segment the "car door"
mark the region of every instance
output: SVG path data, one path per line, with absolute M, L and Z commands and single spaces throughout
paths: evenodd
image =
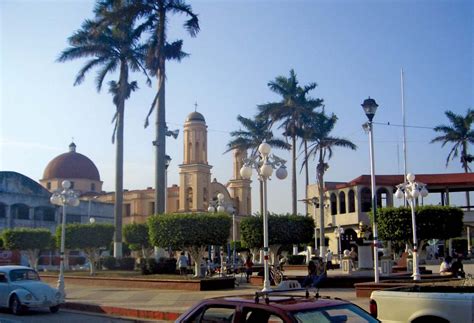
M 7 273 L 3 272 L 0 272 L 0 306 L 4 307 L 8 307 L 8 297 L 10 293 L 11 289 L 10 285 L 8 280 Z

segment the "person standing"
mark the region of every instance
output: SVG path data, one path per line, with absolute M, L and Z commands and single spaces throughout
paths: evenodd
M 328 249 L 326 255 L 326 270 L 333 269 L 335 268 L 333 268 L 332 259 L 333 255 L 332 251 Z
M 351 261 L 352 268 L 355 270 L 357 267 L 356 268 L 357 263 L 357 259 L 358 255 L 357 252 L 356 252 L 354 247 L 351 247 L 351 250 L 349 254 Z
M 252 274 L 253 270 L 253 263 L 250 255 L 248 255 L 245 262 L 244 267 L 245 265 L 246 275 L 246 279 L 247 283 L 248 283 Z

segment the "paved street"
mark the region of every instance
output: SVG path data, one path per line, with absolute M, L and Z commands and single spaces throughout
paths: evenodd
M 90 323 L 121 323 L 142 322 L 132 319 L 114 318 L 101 315 L 95 315 L 78 312 L 60 310 L 58 313 L 52 314 L 46 308 L 45 310 L 39 310 L 31 311 L 21 316 L 17 316 L 10 314 L 8 310 L 4 310 L 0 311 L 0 323 L 41 323 L 62 323 L 66 322 L 71 323 L 81 323 L 85 322 Z

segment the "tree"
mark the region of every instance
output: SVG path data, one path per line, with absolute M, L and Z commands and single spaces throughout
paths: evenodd
M 187 251 L 195 261 L 195 275 L 199 277 L 201 258 L 207 246 L 212 245 L 225 245 L 229 237 L 232 220 L 228 214 L 222 213 L 208 214 L 210 213 L 200 213 L 196 214 L 172 214 L 154 215 L 148 219 L 150 238 L 153 246 L 165 248 L 171 247 Z
M 296 139 L 302 127 L 302 116 L 314 113 L 314 109 L 322 106 L 323 100 L 308 98 L 307 96 L 309 92 L 316 88 L 316 83 L 311 83 L 303 87 L 299 86 L 294 70 L 290 70 L 290 74 L 289 78 L 282 76 L 278 76 L 275 80 L 268 83 L 268 87 L 274 92 L 282 96 L 282 100 L 278 102 L 267 103 L 258 106 L 260 112 L 259 117 L 268 117 L 273 122 L 281 122 L 280 128 L 284 129 L 284 136 L 291 137 L 292 163 L 292 213 L 297 215 L 297 190 L 296 167 Z
M 119 72 L 118 81 L 109 81 L 109 91 L 113 96 L 113 100 L 116 110 L 113 118 L 114 128 L 112 138 L 112 144 L 116 138 L 115 204 L 114 209 L 114 224 L 116 229 L 114 239 L 114 255 L 119 258 L 122 256 L 122 235 L 123 195 L 123 146 L 125 102 L 137 88 L 137 82 L 129 82 L 129 71 L 142 71 L 146 76 L 146 71 L 142 63 L 145 59 L 145 52 L 147 47 L 140 43 L 141 34 L 144 30 L 143 26 L 135 27 L 132 21 L 125 17 L 107 24 L 100 23 L 109 13 L 124 9 L 123 0 L 99 2 L 95 10 L 96 15 L 95 20 L 85 20 L 80 30 L 76 31 L 68 40 L 70 47 L 63 51 L 58 58 L 59 63 L 77 59 L 90 58 L 80 70 L 73 85 L 78 85 L 82 83 L 87 73 L 94 68 L 98 68 L 96 83 L 97 91 L 100 92 L 106 75 L 113 74 L 118 68 Z M 151 81 L 147 78 L 149 85 Z
M 447 206 L 423 206 L 416 208 L 415 212 L 416 220 L 416 229 L 419 249 L 422 250 L 422 244 L 428 240 L 433 239 L 447 240 L 453 238 L 458 237 L 462 234 L 463 226 L 463 211 L 459 208 Z M 377 210 L 377 222 L 379 238 L 384 241 L 401 242 L 405 244 L 413 245 L 413 232 L 411 214 L 411 208 L 407 207 L 401 207 L 395 208 L 391 207 L 389 208 L 382 208 Z M 370 213 L 371 220 L 373 221 L 373 214 Z
M 470 171 L 469 163 L 474 159 L 468 152 L 468 145 L 474 143 L 474 132 L 471 128 L 474 121 L 474 112 L 472 109 L 468 109 L 465 116 L 458 115 L 451 111 L 446 111 L 445 114 L 451 124 L 449 125 L 440 125 L 434 128 L 435 131 L 443 134 L 432 139 L 431 143 L 440 142 L 442 143 L 442 147 L 449 143 L 453 145 L 446 159 L 446 168 L 448 165 L 450 160 L 452 160 L 458 156 L 460 150 L 460 161 L 466 174 Z M 469 192 L 466 190 L 466 201 L 469 211 L 470 207 L 470 199 Z
M 123 231 L 123 236 L 126 243 L 129 244 L 132 250 L 141 250 L 143 259 L 147 257 L 147 251 L 151 246 L 149 238 L 148 225 L 144 223 L 131 223 L 133 224 L 128 224 L 124 226 Z
M 65 249 L 72 250 L 83 250 L 90 265 L 90 275 L 95 275 L 95 270 L 100 254 L 100 249 L 105 248 L 111 243 L 114 233 L 114 226 L 110 224 L 99 224 L 96 223 L 92 224 L 68 224 L 65 228 Z M 56 232 L 56 243 L 59 248 L 61 239 L 61 227 L 58 225 Z
M 148 127 L 148 119 L 156 105 L 156 138 L 154 143 L 156 150 L 155 195 L 155 214 L 160 214 L 165 212 L 165 173 L 166 137 L 165 90 L 166 71 L 165 66 L 166 60 L 175 60 L 179 62 L 183 58 L 189 55 L 182 51 L 183 41 L 179 40 L 172 42 L 168 42 L 167 37 L 167 33 L 169 25 L 169 16 L 172 14 L 182 14 L 187 17 L 183 25 L 185 29 L 191 37 L 195 37 L 200 30 L 198 17 L 192 10 L 191 6 L 187 4 L 184 0 L 129 0 L 127 6 L 105 16 L 104 22 L 119 21 L 125 17 L 130 19 L 139 23 L 141 28 L 147 31 L 150 36 L 147 41 L 146 66 L 151 75 L 156 75 L 158 83 L 157 93 L 152 103 L 151 108 L 145 120 L 145 127 Z M 112 3 L 118 0 L 102 0 L 107 3 Z
M 2 238 L 5 249 L 26 251 L 29 264 L 32 268 L 37 269 L 39 252 L 42 250 L 50 249 L 52 245 L 52 236 L 50 231 L 46 229 L 19 228 L 17 229 L 7 229 L 2 232 Z
M 311 123 L 312 124 L 311 131 L 307 133 L 306 138 L 310 143 L 308 155 L 303 163 L 308 163 L 308 158 L 311 156 L 316 157 L 318 161 L 316 169 L 320 206 L 320 229 L 321 227 L 320 244 L 321 248 L 320 255 L 325 255 L 324 230 L 324 175 L 330 165 L 325 161 L 331 158 L 335 147 L 349 148 L 354 150 L 358 147 L 354 143 L 344 138 L 334 137 L 330 135 L 337 121 L 336 115 L 332 114 L 328 117 L 323 110 L 323 112 L 315 114 Z
M 243 151 L 251 150 L 250 156 L 254 157 L 257 153 L 259 145 L 263 142 L 267 142 L 271 147 L 289 150 L 290 149 L 290 145 L 281 139 L 273 137 L 273 133 L 270 129 L 271 121 L 267 118 L 259 118 L 251 119 L 238 115 L 237 119 L 243 126 L 244 130 L 240 129 L 237 131 L 233 131 L 229 134 L 234 138 L 227 144 L 228 149 L 224 152 L 226 153 L 235 149 Z M 263 182 L 260 180 L 260 214 L 263 214 Z
M 308 217 L 293 215 L 281 215 L 271 214 L 268 219 L 269 242 L 269 246 L 272 256 L 272 262 L 273 264 L 278 251 L 282 245 L 308 243 L 312 240 L 314 229 L 314 223 L 312 219 Z M 254 255 L 263 245 L 263 217 L 259 216 L 257 217 L 253 216 L 242 219 L 240 226 L 241 238 L 244 246 L 250 248 Z

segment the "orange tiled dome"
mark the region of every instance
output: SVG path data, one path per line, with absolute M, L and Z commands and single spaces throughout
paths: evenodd
M 100 181 L 99 171 L 95 165 L 88 157 L 76 152 L 76 145 L 72 142 L 69 146 L 70 151 L 60 155 L 51 160 L 44 171 L 43 180 L 59 178 L 82 179 L 87 179 Z

